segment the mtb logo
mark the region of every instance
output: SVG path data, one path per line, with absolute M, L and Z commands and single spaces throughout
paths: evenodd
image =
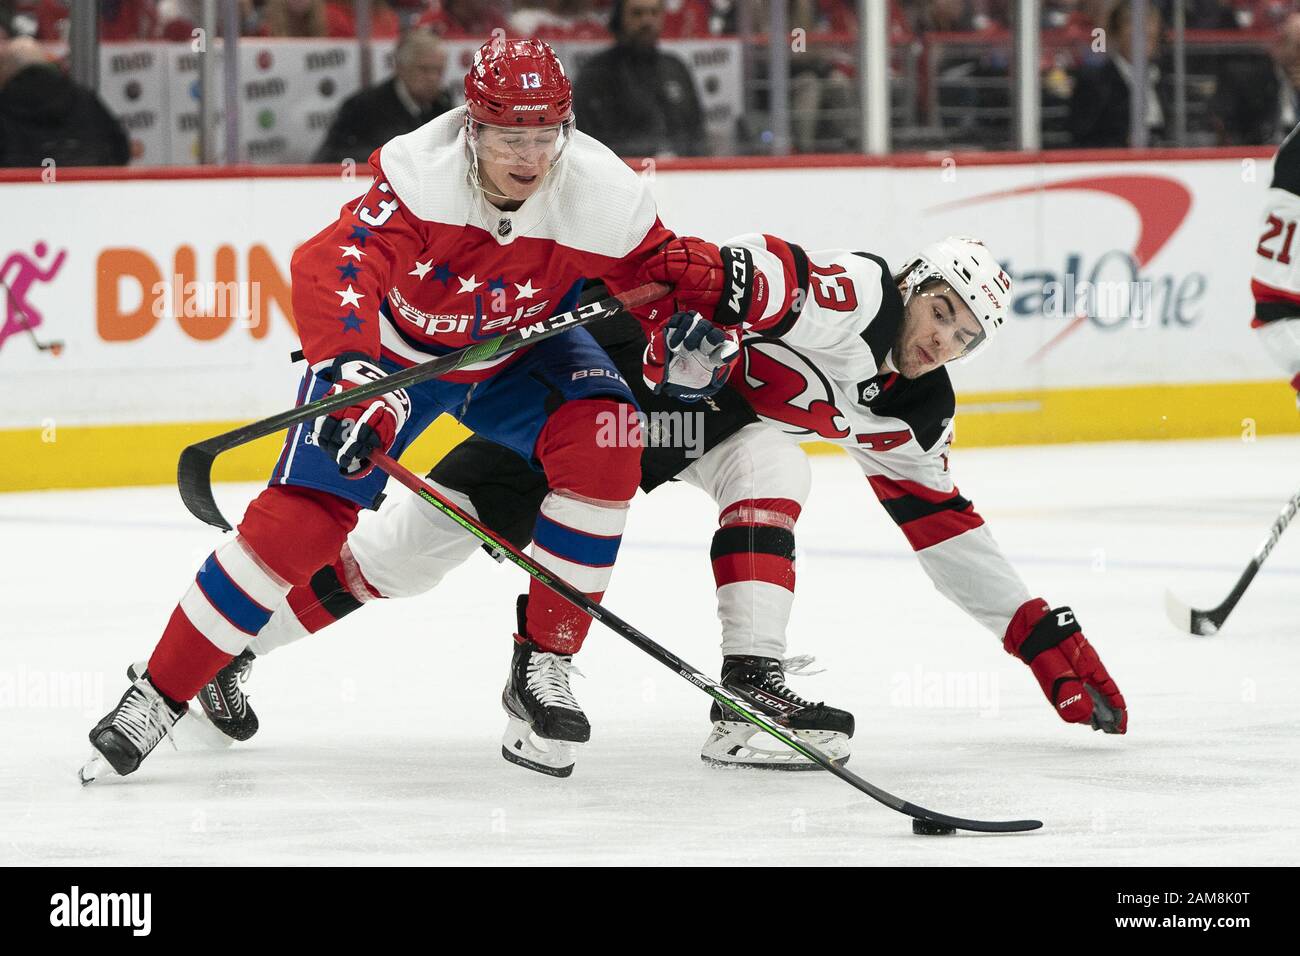
M 63 265 L 67 253 L 64 249 L 51 259 L 48 264 L 42 264 L 50 250 L 45 241 L 38 241 L 33 248 L 34 258 L 21 251 L 11 253 L 0 266 L 0 281 L 6 294 L 6 308 L 3 324 L 0 328 L 0 347 L 13 334 L 36 329 L 44 323 L 44 316 L 27 300 L 28 292 L 32 285 L 39 282 L 47 283 L 53 280 Z

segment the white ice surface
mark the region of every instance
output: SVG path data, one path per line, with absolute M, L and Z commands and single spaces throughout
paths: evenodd
M 90 751 L 85 734 L 125 689 L 125 665 L 149 653 L 174 604 L 219 536 L 188 516 L 171 487 L 0 495 L 0 863 L 171 864 L 465 863 L 1174 864 L 1300 864 L 1300 623 L 1300 527 L 1285 537 L 1219 637 L 1179 635 L 1164 618 L 1162 592 L 1169 585 L 1198 607 L 1218 603 L 1300 478 L 1300 439 L 955 450 L 955 475 L 1034 592 L 1073 608 L 1131 704 L 1131 733 L 1114 738 L 1057 720 L 1025 667 L 932 589 L 902 539 L 847 459 L 814 458 L 814 493 L 800 526 L 799 588 L 790 652 L 815 654 L 827 673 L 794 681 L 804 693 L 851 709 L 858 719 L 852 768 L 878 785 L 933 810 L 986 818 L 1041 817 L 1046 827 L 1033 835 L 914 837 L 906 820 L 824 773 L 784 774 L 709 770 L 699 759 L 709 702 L 702 693 L 597 624 L 581 656 L 576 691 L 595 727 L 572 778 L 557 781 L 507 764 L 498 754 L 504 719 L 499 705 L 521 572 L 477 555 L 433 595 L 369 606 L 326 632 L 258 661 L 249 685 L 263 728 L 254 740 L 221 752 L 177 752 L 164 742 L 136 775 L 79 788 L 74 772 Z M 635 503 L 608 606 L 695 665 L 714 672 L 719 664 L 708 549 L 714 514 L 699 491 L 675 484 Z M 222 487 L 228 515 L 237 515 L 255 486 Z

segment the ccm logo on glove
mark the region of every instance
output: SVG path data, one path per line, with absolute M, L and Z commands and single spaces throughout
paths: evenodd
M 1004 648 L 1029 666 L 1045 696 L 1064 721 L 1075 723 L 1084 723 L 1111 735 L 1126 733 L 1128 715 L 1124 698 L 1094 649 L 1082 633 L 1072 610 L 1066 606 L 1051 610 L 1043 600 L 1035 599 L 1022 605 L 1010 622 L 1004 640 Z
M 355 479 L 364 478 L 372 469 L 367 457 L 372 450 L 388 451 L 410 414 L 411 406 L 409 397 L 403 388 L 362 401 L 315 420 L 311 441 L 337 461 L 342 474 Z M 385 377 L 386 373 L 367 356 L 349 353 L 335 359 L 316 375 L 334 384 L 325 396 L 332 396 Z

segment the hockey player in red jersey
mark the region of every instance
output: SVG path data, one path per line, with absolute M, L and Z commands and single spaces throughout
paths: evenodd
M 1300 404 L 1300 245 L 1294 239 L 1300 219 L 1300 126 L 1287 136 L 1278 150 L 1264 214 L 1263 231 L 1257 243 L 1251 286 L 1255 302 L 1255 312 L 1251 323 L 1264 346 L 1288 378 Z
M 807 458 L 794 440 L 818 438 L 842 444 L 867 477 L 867 484 L 905 535 L 936 587 L 1000 639 L 1005 650 L 1025 662 L 1061 719 L 1121 735 L 1128 728 L 1126 703 L 1068 607 L 1053 608 L 1031 594 L 1005 559 L 980 515 L 954 485 L 947 463 L 956 401 L 945 364 L 977 355 L 1004 323 L 1011 282 L 980 243 L 955 237 L 932 244 L 895 273 L 877 256 L 845 250 L 811 252 L 772 236 L 749 235 L 723 246 L 729 282 L 712 317 L 721 324 L 747 326 L 741 367 L 709 402 L 686 406 L 661 399 L 637 381 L 646 340 L 632 323 L 605 322 L 593 332 L 628 378 L 644 411 L 697 410 L 705 419 L 705 454 L 693 461 L 680 448 L 651 443 L 642 454 L 642 487 L 648 490 L 673 477 L 695 485 L 714 497 L 719 517 L 711 548 L 722 633 L 723 682 L 836 757 L 846 757 L 854 719 L 845 711 L 798 697 L 785 683 L 783 658 L 795 584 L 795 527 L 812 481 Z M 291 593 L 253 647 L 261 654 L 306 635 L 380 595 L 407 595 L 426 589 L 474 552 L 477 541 L 414 498 L 402 498 L 371 517 L 351 537 L 343 559 Z M 546 480 L 501 446 L 473 437 L 449 453 L 430 473 L 431 483 L 520 547 L 532 534 Z M 710 763 L 796 769 L 816 766 L 742 722 L 726 721 L 717 709 L 702 755 Z M 247 706 L 234 669 L 207 689 L 227 712 Z M 375 588 L 357 588 L 358 574 Z
M 479 50 L 465 79 L 466 105 L 386 144 L 370 158 L 375 182 L 362 198 L 344 207 L 338 219 L 298 249 L 291 262 L 294 311 L 308 369 L 297 396 L 302 404 L 573 307 L 583 277 L 600 277 L 616 292 L 656 279 L 674 285 L 673 296 L 636 313 L 650 334 L 664 336 L 693 354 L 692 376 L 663 375 L 666 389 L 706 395 L 720 387 L 737 349 L 712 325 L 683 344 L 678 340 L 698 316 L 673 310 L 716 301 L 723 276 L 717 246 L 675 236 L 660 223 L 644 182 L 602 145 L 574 130 L 571 86 L 552 50 L 540 41 L 493 40 Z M 551 489 L 540 505 L 534 558 L 599 600 L 608 583 L 639 474 L 640 449 L 633 443 L 601 448 L 597 433 L 611 419 L 634 424 L 635 401 L 623 378 L 585 330 L 578 329 L 526 349 L 495 357 L 439 379 L 356 404 L 291 431 L 267 489 L 249 506 L 234 536 L 210 555 L 174 611 L 146 667 L 119 702 L 90 732 L 95 754 L 81 773 L 85 781 L 108 769 L 131 774 L 187 708 L 187 701 L 242 654 L 290 590 L 336 559 L 361 510 L 377 506 L 387 477 L 366 460 L 373 448 L 397 455 L 442 413 L 453 414 L 477 433 L 530 460 Z M 572 656 L 581 646 L 591 620 L 535 582 L 520 602 L 513 660 L 503 699 L 515 737 L 540 737 L 538 770 L 563 775 L 572 768 L 572 745 L 588 739 L 589 725 L 567 682 Z

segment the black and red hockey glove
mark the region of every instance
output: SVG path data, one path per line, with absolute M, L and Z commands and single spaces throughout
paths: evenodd
M 740 354 L 739 332 L 735 329 L 722 330 L 694 311 L 677 313 L 651 334 L 643 356 L 643 379 L 655 394 L 664 394 L 685 402 L 693 402 L 713 395 L 723 387 Z
M 1034 599 L 1021 606 L 1010 622 L 1004 640 L 1004 648 L 1029 666 L 1045 695 L 1062 719 L 1068 722 L 1091 724 L 1093 729 L 1112 734 L 1125 734 L 1128 717 L 1124 698 L 1095 651 L 1083 634 L 1069 606 L 1050 609 L 1042 599 Z
M 409 397 L 404 389 L 398 389 L 336 411 L 315 420 L 312 435 L 314 443 L 337 461 L 341 473 L 352 479 L 364 478 L 373 469 L 366 458 L 369 452 L 375 450 L 388 451 L 410 414 L 411 406 Z M 319 377 L 334 384 L 326 395 L 331 396 L 384 377 L 386 373 L 367 356 L 356 353 L 348 353 L 334 359 L 332 363 L 316 373 Z

